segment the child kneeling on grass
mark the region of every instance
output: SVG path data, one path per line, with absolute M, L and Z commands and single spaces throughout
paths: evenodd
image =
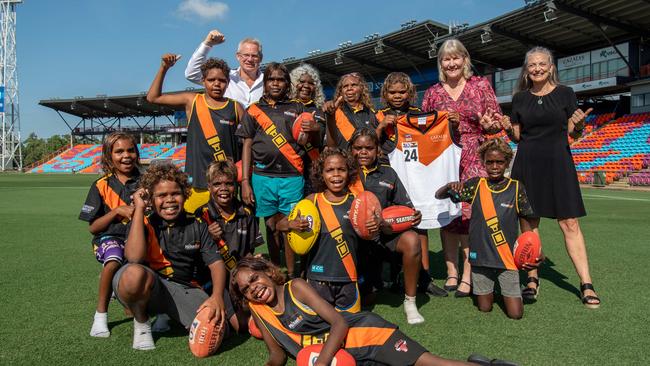
M 187 176 L 173 165 L 161 164 L 150 167 L 140 180 L 140 189 L 134 193 L 133 200 L 135 207 L 125 247 L 125 256 L 129 263 L 122 267 L 113 277 L 113 285 L 119 301 L 134 313 L 134 328 L 133 349 L 150 350 L 155 348 L 152 336 L 149 315 L 163 313 L 178 321 L 188 330 L 198 310 L 208 307 L 211 311 L 211 317 L 217 323 L 225 316 L 234 330 L 238 330 L 238 322 L 225 286 L 226 268 L 216 245 L 210 236 L 207 225 L 186 214 L 182 208 L 190 189 Z M 210 296 L 201 287 L 207 268 L 214 287 Z M 145 218 L 145 209 L 150 205 L 154 212 Z
M 532 217 L 533 213 L 522 183 L 504 176 L 505 170 L 513 156 L 512 150 L 506 142 L 498 137 L 487 141 L 480 146 L 479 153 L 488 175 L 487 178 L 474 177 L 469 179 L 464 183 L 452 182 L 440 188 L 435 194 L 438 199 L 450 198 L 456 202 L 471 202 L 473 212 L 470 222 L 469 235 L 470 247 L 469 258 L 472 269 L 473 294 L 477 296 L 479 311 L 491 312 L 494 299 L 494 283 L 498 280 L 504 300 L 507 316 L 514 319 L 520 319 L 523 315 L 523 307 L 518 270 L 514 263 L 512 251 L 518 236 L 518 223 L 522 232 L 531 231 L 531 226 L 528 218 Z M 537 263 L 527 263 L 524 269 L 536 268 L 541 261 L 539 257 Z

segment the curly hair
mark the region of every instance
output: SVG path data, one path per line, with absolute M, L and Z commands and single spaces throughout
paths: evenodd
M 290 75 L 291 83 L 291 99 L 297 99 L 297 86 L 301 77 L 306 74 L 310 76 L 314 80 L 315 86 L 314 94 L 312 98 L 316 106 L 320 107 L 324 104 L 325 98 L 322 84 L 320 76 L 318 70 L 309 64 L 303 63 L 291 71 Z
M 182 190 L 184 198 L 187 199 L 190 193 L 190 187 L 187 175 L 174 165 L 170 163 L 159 163 L 150 166 L 142 176 L 139 183 L 140 187 L 146 189 L 153 196 L 155 186 L 162 181 L 167 181 L 176 182 Z
M 286 277 L 277 266 L 268 260 L 261 257 L 245 256 L 239 260 L 236 267 L 231 271 L 230 276 L 229 293 L 230 291 L 231 298 L 236 308 L 240 310 L 243 306 L 243 301 L 244 297 L 239 288 L 236 281 L 237 275 L 240 270 L 246 268 L 250 269 L 251 271 L 262 272 L 269 276 L 276 285 L 283 285 L 286 281 Z
M 496 151 L 501 152 L 506 160 L 506 164 L 509 164 L 513 156 L 513 152 L 511 148 L 508 143 L 501 138 L 497 137 L 498 138 L 493 138 L 486 141 L 480 146 L 478 151 L 482 161 L 486 160 L 485 159 L 485 155 L 490 151 Z
M 280 71 L 283 73 L 283 77 L 286 84 L 285 90 L 283 95 L 281 96 L 280 100 L 288 100 L 289 94 L 291 87 L 291 81 L 289 75 L 288 69 L 283 65 L 279 63 L 275 62 L 270 62 L 266 67 L 264 71 L 263 77 L 264 83 L 264 97 L 267 97 L 266 83 L 271 76 L 274 71 Z
M 236 182 L 238 174 L 236 165 L 233 163 L 232 159 L 228 159 L 221 161 L 215 161 L 210 164 L 206 171 L 206 177 L 208 184 L 217 176 L 225 176 L 230 179 Z
M 230 67 L 228 66 L 227 62 L 221 59 L 217 58 L 209 58 L 202 64 L 200 68 L 203 80 L 207 77 L 208 71 L 215 68 L 221 70 L 227 79 L 229 80 L 230 71 Z
M 358 164 L 351 154 L 341 148 L 335 147 L 337 148 L 325 148 L 314 165 L 313 163 L 310 176 L 315 192 L 323 192 L 327 187 L 322 175 L 325 161 L 332 156 L 341 156 L 346 162 L 346 166 L 348 171 L 347 182 L 348 186 L 353 183 L 358 179 Z
M 131 142 L 135 148 L 136 156 L 137 157 L 135 163 L 137 170 L 140 166 L 140 155 L 136 140 L 134 136 L 128 133 L 124 132 L 113 132 L 106 136 L 102 145 L 101 167 L 105 175 L 106 174 L 115 173 L 115 167 L 113 163 L 112 156 L 113 147 L 115 143 L 119 140 L 127 140 Z
M 371 98 L 369 88 L 367 83 L 361 74 L 357 72 L 353 72 L 348 74 L 343 75 L 339 80 L 336 86 L 336 90 L 334 95 L 333 100 L 337 100 L 342 94 L 342 90 L 344 81 L 348 78 L 356 78 L 360 85 L 361 89 L 361 93 L 359 102 L 363 104 L 367 109 L 373 110 L 374 108 Z
M 417 102 L 417 94 L 415 86 L 408 75 L 402 72 L 392 72 L 387 76 L 381 89 L 381 100 L 384 105 L 389 106 L 387 100 L 388 88 L 393 85 L 397 83 L 401 83 L 407 88 L 408 96 L 408 101 L 410 105 L 415 105 Z

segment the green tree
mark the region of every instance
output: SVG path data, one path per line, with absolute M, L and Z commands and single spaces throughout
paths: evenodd
M 28 166 L 50 155 L 65 146 L 69 144 L 69 135 L 54 135 L 46 139 L 40 138 L 33 131 L 23 142 L 22 150 L 23 154 L 23 165 Z

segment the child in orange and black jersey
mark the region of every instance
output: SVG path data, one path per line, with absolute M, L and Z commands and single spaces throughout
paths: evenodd
M 368 86 L 361 74 L 357 72 L 353 72 L 342 76 L 337 83 L 336 90 L 332 101 L 327 101 L 323 106 L 323 110 L 326 114 L 327 118 L 327 145 L 330 147 L 339 147 L 345 150 L 349 150 L 349 141 L 353 133 L 358 129 L 364 127 L 373 127 L 376 123 L 375 111 L 372 104 Z
M 230 68 L 225 61 L 215 58 L 208 59 L 201 66 L 202 81 L 205 89 L 204 93 L 188 92 L 162 94 L 162 86 L 166 73 L 178 61 L 179 55 L 168 53 L 161 56 L 161 66 L 147 94 L 147 100 L 152 103 L 168 106 L 185 106 L 188 124 L 187 129 L 187 156 L 185 170 L 190 178 L 192 189 L 189 199 L 185 203 L 185 208 L 187 212 L 191 213 L 208 201 L 209 196 L 205 173 L 210 162 L 231 159 L 237 162 L 241 157 L 241 143 L 235 134 L 244 113 L 244 108 L 240 103 L 224 96 L 229 83 Z
M 349 185 L 357 179 L 357 167 L 352 157 L 346 152 L 337 148 L 327 148 L 322 152 L 317 164 L 312 167 L 312 181 L 317 192 L 305 198 L 315 203 L 321 218 L 321 232 L 316 242 L 308 254 L 306 276 L 308 282 L 325 300 L 341 311 L 358 312 L 360 308 L 360 297 L 357 282 L 357 250 L 361 241 L 352 227 L 348 215 L 354 197 L 349 191 Z M 283 219 L 278 225 L 278 230 L 285 232 L 290 231 L 303 231 L 308 229 L 309 224 L 306 218 L 298 216 L 293 220 Z M 367 224 L 369 231 L 375 233 L 379 230 L 378 219 L 373 216 Z
M 126 224 L 131 218 L 133 214 L 133 207 L 131 203 L 131 196 L 137 187 L 140 174 L 139 169 L 139 153 L 136 141 L 132 135 L 120 132 L 114 132 L 106 137 L 103 144 L 101 164 L 105 175 L 94 182 L 90 189 L 78 219 L 89 222 L 89 230 L 93 235 L 92 243 L 96 259 L 103 265 L 99 283 L 98 300 L 93 324 L 89 335 L 95 337 L 110 337 L 107 321 L 108 304 L 113 290 L 111 284 L 113 277 L 124 261 L 124 242 L 126 238 Z
M 307 156 L 304 160 L 304 177 L 305 181 L 304 194 L 306 196 L 314 192 L 311 185 L 310 174 L 312 164 L 318 159 L 319 153 L 324 145 L 325 134 L 326 130 L 326 119 L 322 109 L 324 101 L 324 93 L 319 73 L 314 67 L 308 64 L 302 64 L 291 71 L 290 76 L 292 86 L 291 91 L 291 98 L 300 102 L 304 105 L 304 111 L 313 115 L 314 119 L 320 127 L 320 131 L 313 141 L 308 142 L 305 146 L 307 152 Z
M 387 106 L 376 113 L 376 123 L 372 126 L 376 131 L 379 137 L 382 155 L 379 158 L 381 163 L 388 164 L 388 154 L 395 149 L 396 139 L 396 130 L 398 120 L 405 117 L 410 112 L 421 112 L 421 110 L 413 105 L 417 100 L 416 88 L 407 74 L 400 72 L 393 72 L 388 75 L 385 80 L 381 90 L 381 99 Z
M 232 273 L 230 288 L 232 298 L 237 304 L 247 303 L 268 350 L 268 358 L 265 364 L 271 366 L 285 366 L 288 354 L 295 359 L 301 350 L 310 345 L 322 344 L 316 365 L 330 365 L 336 353 L 342 348 L 354 358 L 357 365 L 394 365 L 439 366 L 480 365 L 512 366 L 511 361 L 493 360 L 474 354 L 467 360 L 475 363 L 468 363 L 446 359 L 433 355 L 417 342 L 406 335 L 394 324 L 371 312 L 351 313 L 347 311 L 339 312 L 320 297 L 319 293 L 301 279 L 296 279 L 286 282 L 278 267 L 261 258 L 247 257 L 242 260 Z M 311 354 L 310 361 L 316 358 Z
M 210 235 L 217 245 L 226 267 L 230 272 L 241 258 L 253 254 L 256 247 L 263 244 L 264 240 L 259 230 L 259 221 L 254 215 L 251 209 L 242 204 L 236 197 L 237 189 L 237 169 L 231 160 L 212 162 L 206 173 L 210 195 L 210 201 L 195 211 L 194 216 L 199 220 L 207 223 Z
M 264 94 L 260 101 L 250 105 L 236 134 L 243 139 L 242 164 L 242 201 L 248 205 L 255 205 L 257 217 L 265 218 L 267 234 L 267 244 L 271 259 L 275 264 L 280 264 L 280 248 L 284 247 L 286 265 L 290 275 L 294 276 L 294 255 L 285 239 L 276 229 L 276 224 L 289 213 L 295 204 L 303 198 L 304 182 L 304 164 L 307 154 L 305 146 L 307 142 L 314 143 L 318 138 L 320 127 L 315 121 L 312 114 L 304 113 L 304 105 L 300 102 L 288 100 L 290 85 L 289 73 L 285 66 L 277 63 L 269 63 L 264 72 Z M 292 129 L 295 123 L 301 123 L 301 130 L 307 137 L 294 139 Z M 248 179 L 251 166 L 253 170 L 250 180 Z
M 382 220 L 380 224 L 381 229 L 379 238 L 360 248 L 359 263 L 360 272 L 365 282 L 362 287 L 362 295 L 371 287 L 381 288 L 382 280 L 381 276 L 382 260 L 389 253 L 395 253 L 400 256 L 404 274 L 405 295 L 404 308 L 409 324 L 418 324 L 424 322 L 422 315 L 418 312 L 415 300 L 418 282 L 421 270 L 421 249 L 417 232 L 410 230 L 400 233 L 393 233 L 388 225 Z M 367 127 L 356 131 L 351 139 L 351 153 L 358 163 L 360 171 L 359 180 L 351 188 L 355 194 L 359 191 L 367 190 L 375 194 L 379 200 L 383 209 L 397 204 L 414 208 L 405 188 L 394 170 L 388 165 L 378 163 L 379 147 L 379 140 L 375 131 Z M 414 226 L 420 223 L 421 217 L 420 211 L 416 211 Z
M 519 280 L 519 273 L 512 258 L 512 252 L 520 227 L 522 232 L 531 231 L 532 227 L 528 219 L 534 217 L 533 211 L 526 195 L 524 186 L 518 181 L 505 177 L 504 172 L 512 158 L 513 152 L 507 143 L 498 137 L 487 141 L 480 146 L 478 151 L 487 173 L 487 178 L 476 177 L 468 179 L 464 183 L 454 182 L 446 184 L 436 192 L 436 199 L 450 198 L 455 202 L 469 202 L 472 206 L 472 215 L 469 228 L 469 258 L 472 268 L 472 284 L 473 292 L 477 297 L 479 310 L 486 312 L 491 311 L 493 303 L 494 282 L 498 279 L 504 300 L 507 316 L 514 319 L 520 319 L 523 315 L 523 305 Z M 525 269 L 535 269 L 543 258 L 543 256 L 534 263 L 524 264 Z M 498 242 L 494 240 L 503 240 L 506 242 Z M 497 220 L 492 219 L 495 213 Z M 499 232 L 503 235 L 494 235 Z

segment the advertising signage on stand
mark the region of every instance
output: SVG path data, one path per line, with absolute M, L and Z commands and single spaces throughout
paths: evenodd
M 0 86 L 0 113 L 3 113 L 4 111 L 4 96 L 5 88 L 4 86 Z

